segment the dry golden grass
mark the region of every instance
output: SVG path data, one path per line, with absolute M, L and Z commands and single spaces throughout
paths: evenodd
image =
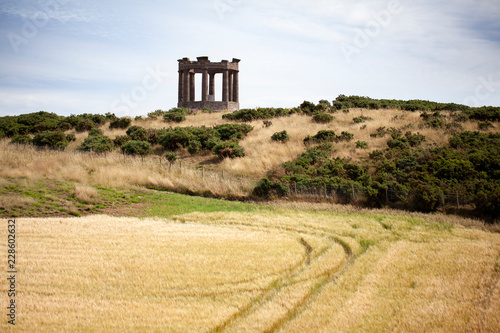
M 155 156 L 150 156 L 143 159 L 124 156 L 117 152 L 104 155 L 86 154 L 73 151 L 40 151 L 28 146 L 21 149 L 15 145 L 9 145 L 5 140 L 0 142 L 0 157 L 4 162 L 0 167 L 0 177 L 11 178 L 42 179 L 50 179 L 72 181 L 79 183 L 112 187 L 155 186 L 173 190 L 187 190 L 200 193 L 207 191 L 218 195 L 245 196 L 255 185 L 255 180 L 233 176 L 228 173 L 196 170 L 185 166 L 181 168 L 178 162 L 171 168 L 165 158 L 161 160 Z
M 82 218 L 18 219 L 16 227 L 19 252 L 17 295 L 19 321 L 16 329 L 23 331 L 84 331 L 253 332 L 275 331 L 292 332 L 319 332 L 444 331 L 497 332 L 500 328 L 500 234 L 437 222 L 430 216 L 383 215 L 378 213 L 311 211 L 277 206 L 262 213 L 215 212 L 185 214 L 169 219 L 116 218 L 102 215 Z M 0 228 L 0 238 L 6 238 L 7 228 Z M 0 293 L 6 294 L 6 284 L 1 284 Z M 7 331 L 7 323 L 2 321 L 0 328 Z M 0 250 L 6 254 L 6 244 L 2 243 Z
M 202 332 L 219 324 L 251 301 L 277 277 L 287 272 L 303 260 L 302 246 L 292 235 L 275 230 L 257 230 L 173 223 L 169 221 L 94 216 L 80 219 L 17 219 L 17 229 L 19 255 L 17 289 L 18 315 L 17 330 L 26 332 L 99 330 L 136 331 Z M 6 330 L 8 325 L 3 319 L 0 330 Z M 2 284 L 1 293 L 6 294 L 6 284 Z M 6 239 L 5 228 L 1 229 L 2 238 Z M 6 255 L 1 263 L 6 267 Z M 2 243 L 2 250 L 6 254 L 6 247 Z
M 76 184 L 74 190 L 74 197 L 81 201 L 86 202 L 94 203 L 99 201 L 100 196 L 98 192 L 95 188 L 85 185 Z

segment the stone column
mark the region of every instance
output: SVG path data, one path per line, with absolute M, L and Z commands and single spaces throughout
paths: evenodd
M 181 70 L 178 71 L 179 75 L 178 92 L 178 104 L 180 105 L 183 101 L 183 71 Z
M 195 74 L 194 72 L 190 72 L 189 74 L 190 82 L 190 101 L 195 101 Z
M 239 103 L 239 73 L 238 71 L 234 71 L 233 78 L 233 101 L 237 103 Z
M 215 101 L 215 73 L 210 73 L 209 93 L 209 96 L 213 96 L 212 98 L 208 98 L 210 99 L 208 100 Z
M 228 69 L 224 69 L 223 72 L 223 94 L 222 98 L 223 102 L 228 102 L 229 100 L 229 88 L 229 76 Z
M 231 69 L 229 72 L 229 80 L 228 84 L 229 90 L 229 97 L 228 101 L 233 101 L 233 72 Z
M 208 100 L 208 72 L 205 68 L 202 73 L 202 101 L 205 102 Z
M 190 87 L 189 82 L 190 77 L 189 70 L 184 70 L 183 73 L 183 107 L 185 107 L 187 102 L 191 101 L 190 100 Z

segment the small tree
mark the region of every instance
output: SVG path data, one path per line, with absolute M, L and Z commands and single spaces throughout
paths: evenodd
M 167 152 L 165 156 L 165 157 L 169 163 L 170 165 L 170 170 L 173 164 L 177 159 L 177 155 L 173 152 Z

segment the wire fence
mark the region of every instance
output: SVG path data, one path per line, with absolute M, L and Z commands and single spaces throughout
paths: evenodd
M 376 196 L 368 196 L 365 187 L 355 184 L 340 186 L 333 186 L 322 184 L 294 184 L 290 185 L 286 185 L 288 188 L 288 197 L 298 198 L 321 199 L 327 199 L 339 203 L 350 203 L 369 198 L 377 201 L 379 205 L 389 205 L 401 202 L 407 202 L 413 200 L 411 199 L 421 193 L 413 191 L 400 191 L 388 188 L 384 190 L 380 190 Z M 473 196 L 469 194 L 457 191 L 447 192 L 444 191 L 442 196 L 439 196 L 440 206 L 452 206 L 458 208 L 473 204 Z

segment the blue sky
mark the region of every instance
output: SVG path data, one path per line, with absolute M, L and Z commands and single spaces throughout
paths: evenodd
M 293 107 L 305 100 L 317 102 L 321 99 L 334 100 L 339 94 L 368 96 L 373 98 L 416 99 L 461 103 L 473 106 L 491 105 L 500 106 L 500 0 L 418 0 L 414 1 L 392 0 L 185 0 L 181 1 L 51 0 L 0 0 L 0 116 L 34 112 L 42 110 L 62 115 L 113 112 L 121 116 L 145 115 L 157 109 L 169 109 L 177 104 L 178 58 L 208 56 L 213 61 L 240 59 L 240 106 L 245 109 L 260 106 Z

